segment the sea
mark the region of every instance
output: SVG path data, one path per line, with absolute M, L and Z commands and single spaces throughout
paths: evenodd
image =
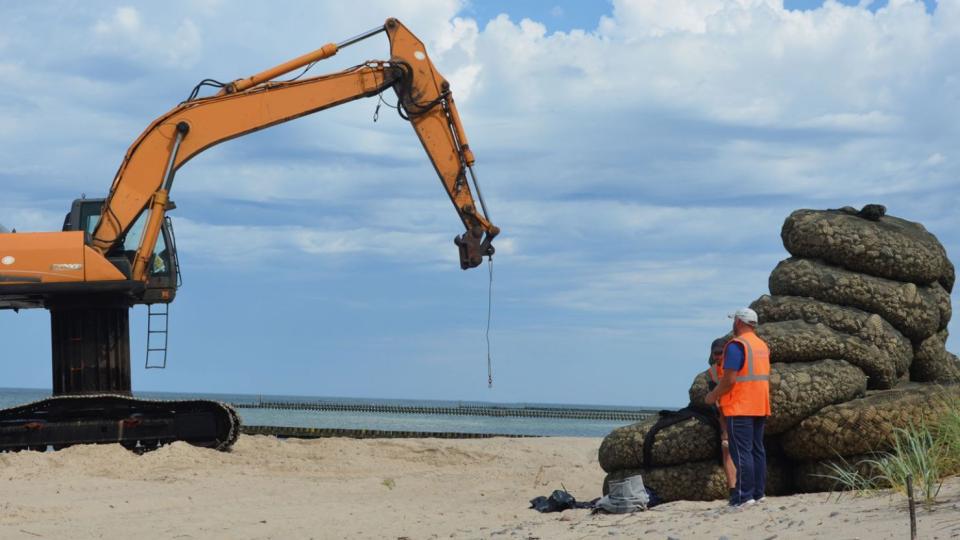
M 632 422 L 589 419 L 543 418 L 364 412 L 245 408 L 241 406 L 236 409 L 244 425 L 381 430 L 388 431 L 441 432 L 485 434 L 580 437 L 603 437 L 612 430 Z M 167 400 L 184 399 L 208 399 L 237 405 L 264 402 L 304 403 L 329 402 L 362 405 L 394 405 L 427 407 L 488 406 L 611 411 L 648 411 L 656 408 L 571 404 L 527 403 L 493 403 L 489 402 L 358 398 L 253 394 L 207 394 L 160 392 L 135 392 L 136 397 Z M 50 396 L 50 390 L 15 388 L 0 388 L 0 409 L 36 401 Z

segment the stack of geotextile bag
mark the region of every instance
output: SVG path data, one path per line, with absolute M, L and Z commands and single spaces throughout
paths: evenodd
M 797 210 L 787 218 L 781 233 L 784 244 L 793 257 L 781 262 L 771 274 L 769 284 L 772 297 L 763 297 L 755 303 L 761 322 L 795 319 L 812 325 L 819 323 L 835 331 L 853 336 L 882 350 L 876 365 L 885 364 L 902 377 L 909 367 L 910 379 L 919 382 L 960 383 L 960 365 L 956 357 L 945 350 L 946 329 L 951 317 L 951 293 L 955 277 L 953 266 L 940 242 L 920 224 L 889 216 L 877 205 L 870 205 L 859 212 L 849 208 L 832 211 Z M 868 385 L 872 389 L 890 389 L 897 383 L 874 373 L 851 357 L 851 362 L 863 368 L 870 378 Z M 837 305 L 845 308 L 846 315 L 822 315 L 819 310 L 836 309 Z
M 780 237 L 792 257 L 779 263 L 769 278 L 770 292 L 750 304 L 759 317 L 758 335 L 768 343 L 771 353 L 771 415 L 767 424 L 769 494 L 832 489 L 834 482 L 827 478 L 832 463 L 853 462 L 889 448 L 896 429 L 936 421 L 952 399 L 960 399 L 960 360 L 945 349 L 951 310 L 950 292 L 955 279 L 954 268 L 940 242 L 920 224 L 885 215 L 884 207 L 870 204 L 859 211 L 848 207 L 837 210 L 796 210 L 785 220 Z M 680 421 L 655 418 L 613 430 L 600 445 L 599 460 L 610 481 L 637 473 L 665 501 L 681 499 L 707 500 L 727 497 L 715 425 L 702 415 L 693 415 Z M 706 372 L 698 374 L 690 389 L 690 406 L 704 411 L 703 399 L 709 388 Z

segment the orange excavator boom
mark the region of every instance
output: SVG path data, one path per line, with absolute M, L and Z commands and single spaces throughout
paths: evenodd
M 221 142 L 393 88 L 397 95 L 400 114 L 410 121 L 466 230 L 456 238 L 462 269 L 475 267 L 494 252 L 491 242 L 500 230 L 491 223 L 473 171 L 474 159 L 449 86 L 427 55 L 423 43 L 396 19 L 388 19 L 384 25 L 339 44 L 329 43 L 319 49 L 249 77 L 222 84 L 217 95 L 197 98 L 198 87 L 188 99 L 153 121 L 128 149 L 94 221 L 87 211 L 84 223 L 73 223 L 64 231 L 85 231 L 90 236 L 64 233 L 30 233 L 29 237 L 0 233 L 0 281 L 0 308 L 43 307 L 50 297 L 68 292 L 89 293 L 127 289 L 132 303 L 168 303 L 174 299 L 176 281 L 168 267 L 177 265 L 175 260 L 159 261 L 158 252 L 172 253 L 173 241 L 165 213 L 173 206 L 169 198 L 177 170 L 199 153 Z M 280 81 L 275 79 L 335 55 L 340 49 L 383 32 L 388 36 L 391 51 L 390 60 L 369 61 L 338 73 Z M 168 269 L 166 280 L 155 279 L 157 267 Z M 156 249 L 161 238 L 165 249 Z
M 477 209 L 467 178 L 471 174 L 474 161 L 448 83 L 439 73 L 427 55 L 423 43 L 396 19 L 388 19 L 383 26 L 339 44 L 330 43 L 317 50 L 252 76 L 228 83 L 216 96 L 186 101 L 153 122 L 130 147 L 116 176 L 91 243 L 92 248 L 105 255 L 122 238 L 143 211 L 151 212 L 133 265 L 132 280 L 144 281 L 163 219 L 175 172 L 195 155 L 220 142 L 360 98 L 376 95 L 391 87 L 396 90 L 402 110 L 409 119 L 421 141 L 467 231 L 457 242 L 461 247 L 461 266 L 467 268 L 478 265 L 482 256 L 492 254 L 490 242 L 500 231 L 488 220 L 485 206 L 476 183 L 483 213 Z M 383 31 L 391 41 L 391 60 L 366 63 L 339 73 L 286 82 L 274 82 L 275 78 L 334 55 L 340 49 Z

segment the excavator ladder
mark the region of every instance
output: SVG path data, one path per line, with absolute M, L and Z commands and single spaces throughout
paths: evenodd
M 158 304 L 148 304 L 148 316 L 147 345 L 145 365 L 145 369 L 165 369 L 167 363 L 169 318 L 169 304 L 162 303 Z

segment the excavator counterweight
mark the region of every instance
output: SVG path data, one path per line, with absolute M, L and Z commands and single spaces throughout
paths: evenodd
M 205 401 L 153 402 L 131 397 L 128 317 L 131 306 L 173 303 L 181 279 L 173 227 L 167 212 L 175 208 L 170 196 L 177 171 L 197 154 L 219 143 L 365 97 L 376 96 L 391 88 L 397 94 L 399 114 L 411 123 L 466 231 L 456 237 L 462 269 L 474 268 L 494 253 L 492 242 L 500 230 L 491 223 L 473 171 L 474 159 L 448 83 L 437 71 L 420 40 L 392 17 L 384 25 L 337 44 L 332 43 L 252 76 L 225 83 L 205 79 L 186 100 L 153 121 L 127 150 L 106 198 L 75 200 L 60 232 L 19 233 L 0 231 L 0 310 L 40 308 L 50 310 L 53 351 L 53 398 L 0 411 L 0 450 L 55 447 L 81 443 L 119 442 L 131 448 L 148 449 L 175 439 L 221 449 L 230 448 L 240 427 L 236 414 L 228 405 Z M 355 43 L 381 33 L 388 35 L 391 52 L 389 60 L 369 61 L 335 74 L 276 80 L 294 70 L 309 67 Z M 215 95 L 199 98 L 199 90 L 206 85 L 220 88 Z M 474 204 L 474 189 L 482 211 Z

